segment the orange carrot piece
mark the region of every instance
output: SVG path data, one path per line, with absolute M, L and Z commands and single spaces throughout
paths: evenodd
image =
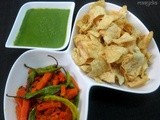
M 45 87 L 51 78 L 52 77 L 52 73 L 48 72 L 44 74 L 41 79 L 33 89 L 32 87 L 32 92 L 34 92 L 41 89 Z
M 65 85 L 61 85 L 61 91 L 60 96 L 65 96 L 66 92 L 66 86 Z
M 59 116 L 60 120 L 67 120 L 67 112 L 62 112 L 64 111 L 60 112 Z
M 59 115 L 59 119 L 62 120 L 72 120 L 72 112 L 71 111 L 68 107 L 64 110 L 66 111 L 61 111 L 61 113 Z
M 38 111 L 42 111 L 50 108 L 56 108 L 61 107 L 61 103 L 59 102 L 52 101 L 50 102 L 44 102 L 38 105 L 37 104 L 37 109 Z
M 18 89 L 17 94 L 18 97 L 23 97 L 26 93 L 26 88 L 22 86 Z M 17 105 L 19 105 L 21 108 L 23 100 L 24 99 L 19 98 L 15 98 Z
M 76 87 L 79 92 L 80 88 L 79 88 L 78 84 L 75 79 L 71 76 L 71 80 L 73 84 L 75 87 L 75 89 Z
M 15 100 L 17 104 L 16 106 L 16 110 L 17 120 L 21 120 L 21 109 L 23 105 L 23 99 L 19 98 L 15 98 Z M 22 86 L 20 87 L 19 88 L 16 94 L 17 94 L 18 97 L 23 97 L 26 93 L 26 88 Z
M 54 85 L 58 85 L 60 81 L 59 82 L 58 76 L 54 76 L 54 78 L 52 80 L 52 84 Z
M 66 79 L 64 73 L 60 71 L 59 70 L 58 77 L 58 78 L 61 83 L 65 82 Z
M 77 88 L 70 88 L 72 89 L 67 89 L 66 92 L 66 96 L 68 99 L 72 99 L 76 96 L 78 95 L 78 92 Z
M 23 106 L 22 104 L 21 111 L 20 120 L 28 120 L 28 116 L 30 107 L 30 101 L 29 100 L 25 100 L 24 98 L 23 102 Z
M 28 100 L 23 99 L 19 98 L 16 98 L 16 104 L 17 102 L 16 111 L 17 119 L 20 120 L 27 120 L 28 119 L 28 115 L 30 106 L 30 101 Z M 17 96 L 19 97 L 23 97 L 26 93 L 26 88 L 24 87 L 20 87 L 17 92 Z
M 16 108 L 16 112 L 17 120 L 20 120 L 21 113 L 21 109 L 20 106 L 17 105 Z
M 64 83 L 66 80 L 65 75 L 62 71 L 58 71 L 57 73 L 53 75 L 52 84 L 54 85 L 58 85 L 60 83 Z

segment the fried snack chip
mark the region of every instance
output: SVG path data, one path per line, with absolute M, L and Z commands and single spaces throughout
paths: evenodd
M 111 10 L 113 11 L 106 10 L 106 4 L 104 0 L 99 0 L 90 6 L 89 11 L 79 20 L 77 22 L 78 33 L 75 35 L 74 39 L 75 47 L 72 52 L 72 56 L 75 62 L 85 73 L 96 81 L 102 83 L 106 82 L 111 84 L 126 85 L 129 87 L 138 87 L 144 85 L 149 79 L 147 74 L 147 70 L 151 62 L 151 55 L 148 50 L 148 47 L 153 37 L 153 31 L 150 32 L 146 35 L 144 35 L 131 24 L 127 19 L 127 5 L 122 6 L 122 8 L 117 11 Z

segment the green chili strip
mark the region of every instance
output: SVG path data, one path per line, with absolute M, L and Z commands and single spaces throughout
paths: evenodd
M 28 120 L 36 120 L 36 111 L 34 107 L 30 112 L 29 115 Z
M 24 65 L 24 66 L 30 69 L 35 71 L 37 74 L 37 75 L 41 75 L 47 72 L 53 72 L 58 70 L 62 68 L 61 67 L 57 67 L 57 65 L 50 65 L 45 67 L 39 68 L 33 68 L 25 64 Z
M 72 117 L 73 119 L 71 120 L 79 120 L 79 113 L 76 106 L 71 102 L 67 99 L 54 95 L 46 95 L 48 96 L 44 96 L 44 99 L 45 101 L 50 100 L 55 100 L 61 102 L 70 108 L 70 109 L 72 113 Z
M 53 72 L 60 69 L 60 67 L 56 67 L 56 65 L 52 65 L 48 66 L 42 68 L 38 68 L 34 70 L 36 71 L 38 75 L 41 75 L 47 72 Z
M 74 105 L 78 107 L 80 95 L 79 93 L 74 99 L 73 102 Z
M 71 77 L 69 72 L 67 70 L 66 73 L 66 78 L 67 82 L 66 80 L 66 86 L 70 86 L 69 85 L 71 82 Z
M 27 90 L 29 90 L 31 85 L 33 82 L 36 76 L 37 75 L 35 70 L 31 70 L 31 71 L 28 76 L 27 83 Z
M 33 92 L 34 93 L 30 92 L 26 93 L 25 98 L 28 99 L 32 98 L 36 96 L 41 96 L 48 95 L 52 95 L 56 93 L 60 90 L 60 86 L 48 86 L 40 90 Z

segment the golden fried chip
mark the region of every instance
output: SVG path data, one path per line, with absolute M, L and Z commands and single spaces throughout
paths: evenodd
M 89 14 L 90 18 L 90 21 L 93 22 L 93 20 L 100 16 L 102 16 L 106 14 L 104 7 L 98 6 L 94 6 L 96 7 L 91 8 L 88 14 Z
M 127 6 L 125 5 L 123 6 L 122 7 L 119 11 L 120 18 L 125 18 L 127 14 Z
M 102 46 L 100 42 L 99 42 L 97 38 L 91 35 L 90 34 L 90 39 L 86 41 L 86 40 L 79 41 L 78 46 L 77 44 L 77 48 L 81 49 L 81 51 L 85 52 L 87 54 L 88 58 L 98 58 L 99 56 L 100 51 L 102 50 Z
M 143 50 L 147 49 L 151 40 L 152 40 L 153 36 L 153 31 L 150 31 L 152 32 L 148 32 L 150 33 L 144 37 L 138 44 L 138 47 Z
M 118 81 L 118 84 L 121 85 L 125 82 L 125 80 L 121 73 L 120 74 L 119 67 L 118 69 L 114 69 L 113 72 L 114 72 L 116 81 Z
M 100 35 L 100 34 L 96 28 L 92 27 L 92 29 L 90 30 L 88 30 L 88 34 L 90 34 L 96 37 L 99 37 Z
M 83 23 L 83 22 L 79 20 L 79 22 L 78 20 L 76 25 L 79 27 L 79 33 L 86 33 L 87 30 L 90 29 L 91 25 L 92 27 L 92 22 Z
M 90 17 L 87 13 L 86 15 L 84 15 L 81 21 L 85 24 L 87 24 L 89 21 Z
M 101 80 L 109 83 L 115 83 L 115 74 L 111 72 L 107 72 L 103 73 L 99 76 Z
M 82 49 L 74 48 L 72 52 L 72 56 L 74 60 L 77 65 L 82 65 L 83 64 L 87 61 L 88 57 L 88 56 L 84 50 Z
M 117 11 L 105 11 L 108 13 L 105 13 L 113 17 L 114 18 L 113 21 L 115 21 L 119 19 L 120 17 L 119 12 Z
M 75 47 L 72 52 L 72 56 L 75 62 L 81 69 L 83 71 L 97 82 L 102 83 L 106 82 L 109 83 L 115 83 L 119 85 L 123 85 L 124 84 L 130 87 L 137 87 L 145 84 L 149 78 L 148 77 L 147 70 L 151 62 L 151 55 L 148 51 L 148 47 L 151 40 L 153 36 L 152 30 L 148 35 L 144 35 L 128 21 L 127 16 L 127 6 L 125 5 L 117 11 L 111 10 L 106 10 L 106 5 L 104 0 L 99 0 L 90 6 L 88 13 L 83 16 L 79 21 L 78 19 L 77 26 L 78 32 L 74 39 Z
M 112 46 L 107 46 L 104 50 L 104 51 L 103 55 L 102 55 L 107 62 L 110 63 L 116 62 L 118 59 L 119 61 L 119 59 L 123 54 L 127 54 L 127 52 L 128 52 L 126 48 L 120 46 L 114 45 L 110 45 Z
M 83 65 L 79 67 L 85 72 L 88 73 L 91 71 L 91 66 L 89 65 Z
M 88 74 L 89 76 L 94 77 L 100 76 L 101 74 L 109 70 L 110 68 L 108 64 L 108 62 L 107 64 L 105 60 L 101 58 L 96 58 L 98 59 L 94 59 L 91 63 L 90 66 L 91 64 L 91 70 Z
M 148 76 L 144 76 L 143 78 L 137 77 L 134 81 L 130 82 L 125 83 L 130 87 L 139 87 L 143 85 L 149 80 Z
M 130 35 L 129 33 L 125 32 L 121 37 L 117 39 L 113 39 L 113 42 L 117 44 L 122 44 L 128 42 L 136 41 L 136 38 L 135 37 Z
M 112 41 L 112 39 L 118 39 L 120 37 L 121 31 L 121 30 L 116 24 L 112 23 L 112 24 L 107 30 L 102 33 L 102 31 L 99 31 L 103 34 L 103 38 L 106 44 L 110 44 Z
M 104 15 L 102 18 L 102 19 L 97 26 L 97 28 L 98 30 L 103 29 L 107 29 L 114 19 L 112 16 L 108 15 Z
M 77 48 L 79 42 L 82 41 L 90 41 L 89 37 L 87 35 L 83 34 L 77 34 L 74 38 L 74 42 Z
M 97 6 L 105 7 L 105 0 L 100 0 L 94 3 L 90 6 L 90 9 L 92 9 Z
M 132 34 L 133 30 L 133 26 L 129 23 L 127 21 L 124 25 L 123 30 L 128 33 L 131 34 Z
M 127 21 L 127 19 L 125 18 L 121 18 L 117 20 L 113 23 L 117 24 L 123 31 L 124 26 Z
M 129 59 L 126 59 L 123 61 L 121 66 L 125 72 L 125 74 L 127 74 L 128 79 L 132 79 L 131 80 L 138 76 L 139 75 L 140 75 L 142 67 L 145 61 L 144 53 L 143 55 L 137 46 L 135 49 L 135 53 L 133 53 Z

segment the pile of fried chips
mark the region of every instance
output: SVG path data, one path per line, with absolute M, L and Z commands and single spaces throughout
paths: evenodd
M 88 13 L 83 16 L 76 24 L 78 28 L 78 34 L 75 35 L 74 39 L 75 47 L 72 52 L 72 56 L 75 62 L 84 72 L 97 81 L 102 83 L 104 82 L 111 83 L 115 83 L 120 85 L 124 84 L 130 87 L 138 87 L 145 84 L 149 79 L 146 71 L 150 63 L 151 58 L 151 54 L 149 53 L 147 49 L 151 40 L 153 36 L 152 30 L 148 35 L 144 35 L 133 26 L 127 19 L 127 6 L 123 6 L 119 11 L 107 11 L 105 8 L 107 7 L 104 0 L 100 0 L 91 5 Z

